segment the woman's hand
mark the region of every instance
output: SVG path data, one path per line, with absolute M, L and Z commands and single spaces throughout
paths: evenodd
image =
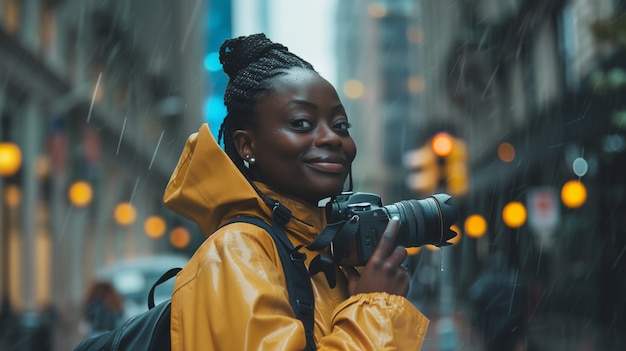
M 405 270 L 401 265 L 405 260 L 407 253 L 403 246 L 395 246 L 395 241 L 400 223 L 398 218 L 394 216 L 389 222 L 373 253 L 360 275 L 353 267 L 346 269 L 349 281 L 348 289 L 352 296 L 359 293 L 378 292 L 385 292 L 391 294 L 404 296 L 408 293 L 409 285 L 409 280 Z

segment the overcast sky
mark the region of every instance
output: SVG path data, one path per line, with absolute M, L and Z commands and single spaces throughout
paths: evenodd
M 288 47 L 294 53 L 311 63 L 319 73 L 336 86 L 336 58 L 334 45 L 335 17 L 336 0 L 233 0 L 233 36 L 264 32 L 273 41 L 278 42 Z M 264 13 L 267 13 L 267 23 L 262 20 Z M 267 12 L 262 8 L 267 5 Z

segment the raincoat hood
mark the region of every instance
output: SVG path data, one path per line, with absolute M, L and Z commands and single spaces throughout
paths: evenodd
M 271 208 L 264 201 L 224 151 L 218 145 L 207 124 L 203 124 L 199 131 L 190 135 L 177 165 L 165 190 L 164 203 L 171 210 L 195 222 L 207 237 L 223 224 L 240 215 L 247 215 L 262 218 L 271 218 Z M 288 222 L 287 227 L 296 226 L 298 231 L 305 230 L 307 238 L 299 238 L 308 243 L 324 226 L 324 209 L 310 206 L 295 198 L 280 194 L 261 183 L 254 182 L 258 189 L 271 199 L 277 200 L 291 211 L 298 220 Z

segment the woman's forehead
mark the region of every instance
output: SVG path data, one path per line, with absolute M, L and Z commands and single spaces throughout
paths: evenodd
M 312 70 L 298 67 L 285 70 L 280 74 L 270 79 L 269 82 L 272 88 L 268 95 L 269 96 L 276 94 L 299 95 L 306 95 L 320 93 L 326 94 L 330 93 L 334 96 L 336 96 L 336 91 L 333 86 L 316 72 Z

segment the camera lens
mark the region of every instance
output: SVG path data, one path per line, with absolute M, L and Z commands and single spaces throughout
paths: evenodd
M 394 216 L 398 216 L 400 220 L 400 226 L 396 242 L 397 245 L 408 247 L 415 247 L 430 244 L 437 246 L 444 246 L 450 244 L 446 242 L 457 234 L 449 228 L 457 219 L 457 215 L 455 209 L 447 202 L 452 198 L 446 194 L 436 194 L 427 198 L 419 200 L 405 200 L 384 206 L 388 213 L 390 218 Z

